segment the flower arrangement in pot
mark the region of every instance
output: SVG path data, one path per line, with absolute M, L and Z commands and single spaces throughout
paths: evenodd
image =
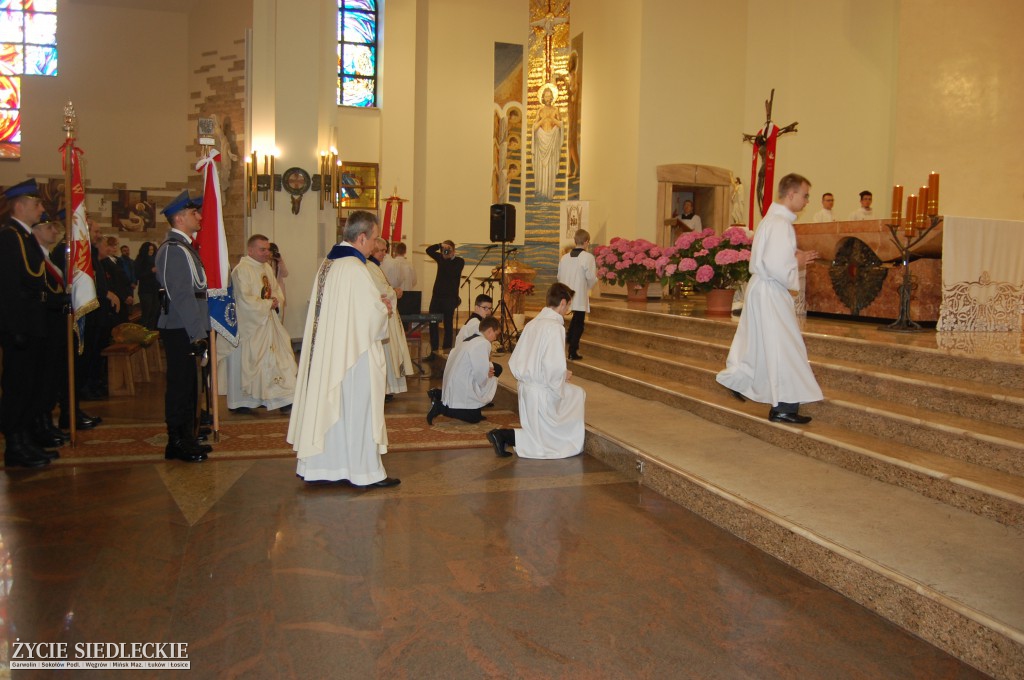
M 719 236 L 711 228 L 698 232 L 683 233 L 663 254 L 657 261 L 657 273 L 663 284 L 669 286 L 675 283 L 690 284 L 695 291 L 706 292 L 715 289 L 735 289 L 750 278 L 749 264 L 752 239 L 748 231 L 741 227 L 731 227 Z
M 605 246 L 598 246 L 593 250 L 597 266 L 597 279 L 633 290 L 644 289 L 651 283 L 659 280 L 660 276 L 657 271 L 657 260 L 663 256 L 664 249 L 651 242 L 644 239 L 629 240 L 617 237 Z
M 522 314 L 524 311 L 524 296 L 532 295 L 535 288 L 534 284 L 526 280 L 518 278 L 513 278 L 508 283 L 505 289 L 511 301 L 511 312 L 515 314 Z

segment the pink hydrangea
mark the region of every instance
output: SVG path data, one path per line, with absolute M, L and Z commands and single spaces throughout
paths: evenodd
M 677 269 L 677 264 L 671 263 L 665 267 L 664 271 L 664 275 L 671 276 L 676 273 Z
M 651 258 L 646 258 L 641 263 L 645 268 L 650 269 L 655 269 L 657 265 L 656 261 Z
M 702 247 L 706 250 L 712 250 L 720 245 L 722 241 L 721 237 L 715 236 L 707 236 L 702 241 Z
M 697 263 L 695 259 L 691 258 L 682 258 L 679 264 L 678 271 L 693 271 L 697 269 Z
M 715 273 L 713 268 L 709 265 L 702 265 L 697 270 L 695 276 L 697 283 L 706 283 L 712 280 Z
M 725 249 L 716 253 L 714 260 L 717 265 L 728 265 L 733 264 L 739 261 L 739 251 L 731 249 Z

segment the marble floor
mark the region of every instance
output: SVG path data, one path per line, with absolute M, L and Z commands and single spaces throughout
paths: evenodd
M 76 465 L 61 462 L 44 471 L 6 471 L 0 487 L 0 530 L 4 555 L 3 658 L 9 659 L 13 640 L 48 642 L 187 642 L 192 678 L 973 678 L 983 675 L 589 456 L 557 461 L 500 459 L 481 449 L 391 453 L 384 458 L 388 473 L 403 480 L 398 488 L 366 492 L 345 486 L 307 486 L 295 477 L 293 459 L 210 461 L 197 466 L 179 463 Z M 86 409 L 116 423 L 158 420 L 162 407 L 161 387 L 151 383 L 136 398 L 90 403 Z M 439 380 L 416 381 L 387 408 L 389 413 L 426 412 L 425 391 Z M 499 391 L 499 408 L 514 404 L 512 395 Z

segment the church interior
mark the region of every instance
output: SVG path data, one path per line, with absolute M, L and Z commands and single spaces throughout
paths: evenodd
M 513 0 L 57 0 L 56 74 L 20 76 L 18 144 L 0 144 L 0 187 L 34 178 L 60 201 L 66 106 L 74 104 L 88 215 L 132 252 L 166 237 L 161 209 L 182 190 L 204 191 L 196 161 L 211 148 L 218 150 L 224 232 L 232 266 L 253 234 L 267 234 L 288 262 L 286 330 L 299 346 L 317 271 L 350 211 L 369 208 L 408 249 L 427 310 L 435 269 L 424 248 L 450 238 L 466 262 L 460 320 L 479 291 L 503 297 L 515 329 L 535 314 L 577 227 L 603 248 L 618 237 L 666 249 L 682 232 L 683 201 L 710 230 L 754 229 L 779 177 L 792 171 L 810 178 L 812 200 L 794 225 L 800 249 L 818 249 L 797 301 L 809 362 L 826 398 L 804 409 L 815 421 L 803 428 L 766 421 L 763 405 L 736 401 L 715 382 L 736 329 L 743 294 L 716 314 L 706 293 L 653 274 L 641 287 L 611 273 L 595 287 L 573 380 L 587 391 L 584 455 L 553 461 L 495 457 L 484 434 L 516 420 L 516 380 L 506 371 L 485 423 L 425 422 L 429 388 L 441 387 L 442 362 L 426 361 L 426 337 L 410 342 L 419 372 L 384 410 L 394 445 L 383 461 L 402 486 L 378 490 L 302 484 L 279 413 L 221 413 L 222 432 L 207 463 L 192 465 L 162 459 L 164 380 L 158 348 L 118 362 L 121 389 L 82 407 L 104 419 L 44 470 L 6 469 L 0 496 L 0 668 L 11 674 L 18 642 L 185 642 L 192 672 L 202 677 L 1020 678 L 1024 669 L 1024 172 L 1011 131 L 1024 115 L 1023 5 L 1015 0 L 724 1 Z M 340 89 L 339 7 L 375 17 L 371 106 L 338 105 L 367 92 Z M 533 296 L 502 296 L 502 285 L 516 278 L 537 286 Z M 812 219 L 826 191 L 835 197 L 834 223 Z M 854 220 L 864 189 L 874 193 L 873 216 Z M 498 205 L 506 237 L 494 238 Z

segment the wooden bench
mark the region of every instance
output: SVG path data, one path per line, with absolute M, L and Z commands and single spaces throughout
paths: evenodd
M 114 343 L 102 350 L 102 355 L 108 358 L 108 388 L 110 396 L 134 396 L 135 392 L 134 384 L 137 380 L 148 382 L 150 378 L 146 354 L 140 344 Z

